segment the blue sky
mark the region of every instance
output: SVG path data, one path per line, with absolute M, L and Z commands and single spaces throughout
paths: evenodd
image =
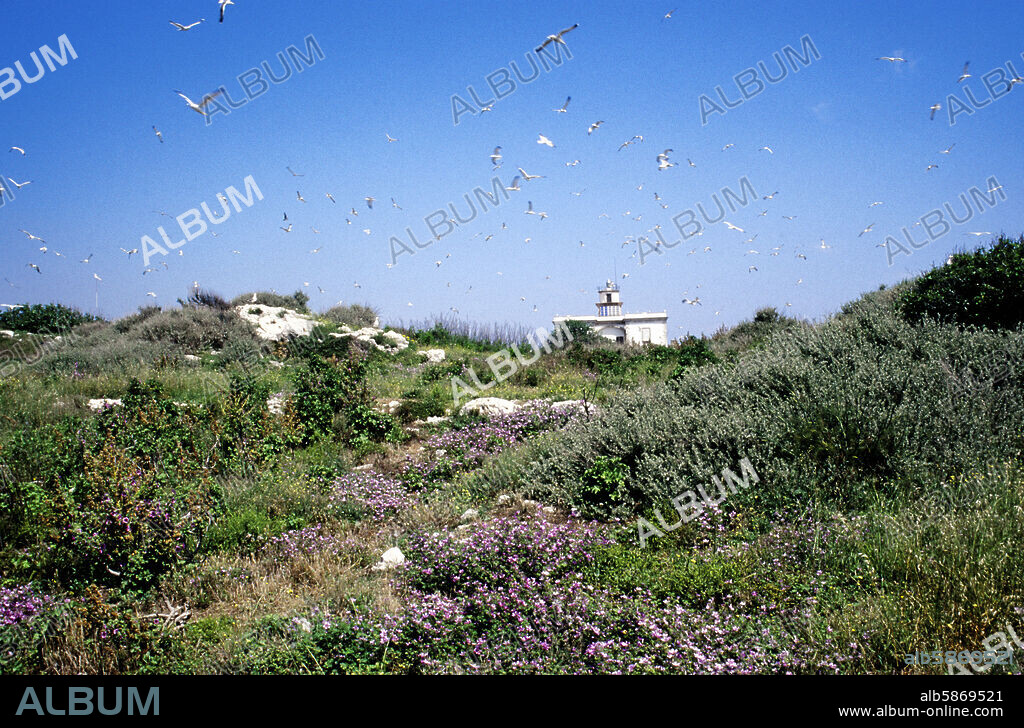
M 669 311 L 670 337 L 711 332 L 749 317 L 763 304 L 817 321 L 858 295 L 940 265 L 951 252 L 988 241 L 967 232 L 1021 234 L 1022 85 L 992 101 L 981 75 L 1007 64 L 1024 75 L 1021 4 L 984 4 L 975 9 L 953 2 L 750 3 L 728 7 L 689 3 L 520 3 L 332 2 L 272 3 L 238 0 L 220 25 L 216 0 L 84 3 L 15 1 L 7 4 L 0 32 L 0 69 L 21 63 L 32 77 L 31 53 L 65 35 L 79 56 L 34 82 L 0 87 L 0 175 L 31 182 L 0 207 L 0 303 L 59 301 L 116 318 L 152 302 L 171 307 L 196 282 L 227 297 L 253 289 L 305 290 L 319 311 L 339 301 L 369 303 L 387 320 L 417 320 L 456 309 L 464 319 L 548 326 L 553 315 L 593 313 L 596 287 L 616 275 L 627 311 Z M 144 277 L 142 255 L 124 255 L 162 225 L 174 241 L 182 237 L 173 218 L 205 202 L 217 213 L 217 194 L 252 175 L 264 198 L 166 256 L 154 254 Z M 209 125 L 172 91 L 177 88 L 195 100 L 223 85 L 234 100 L 245 98 L 236 77 L 266 61 L 280 74 L 278 55 L 292 45 L 305 54 L 309 35 L 325 55 L 229 114 L 214 114 Z M 957 196 L 996 177 L 1006 198 L 890 266 L 880 243 L 906 226 L 922 241 L 920 217 L 948 202 L 962 216 Z M 759 199 L 724 216 L 744 234 L 717 224 L 640 264 L 635 241 L 659 226 L 667 243 L 680 239 L 671 219 L 700 202 L 713 214 L 712 195 L 746 177 Z M 542 176 L 421 251 L 392 258 L 390 237 L 431 239 L 424 217 L 452 202 L 466 216 L 465 194 L 490 189 L 495 174 L 508 186 L 519 167 Z M 461 115 L 453 125 L 452 97 L 490 99 L 485 77 L 514 61 L 529 75 L 528 57 L 546 36 L 575 23 L 580 26 L 564 37 L 571 53 L 483 113 Z M 701 121 L 700 96 L 742 98 L 733 77 L 760 62 L 776 75 L 774 55 L 788 45 L 799 51 L 806 35 L 820 55 L 736 107 Z M 965 86 L 981 107 L 948 120 L 949 94 L 970 105 Z M 657 154 L 667 148 L 673 167 L 658 172 Z M 208 22 L 180 33 L 168 21 L 187 24 L 204 17 Z M 489 156 L 501 145 L 504 164 L 494 171 Z M 45 253 L 19 229 L 45 239 Z M 548 218 L 524 214 L 529 201 Z M 904 57 L 906 64 L 874 60 L 879 56 Z M 972 77 L 957 83 L 965 60 Z M 636 134 L 644 141 L 617 149 Z M 535 143 L 543 133 L 556 148 Z M 701 307 L 680 302 L 700 296 Z M 932 121 L 929 106 L 943 104 Z

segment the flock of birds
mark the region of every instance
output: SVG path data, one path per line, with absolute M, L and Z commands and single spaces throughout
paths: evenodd
M 624 236 L 620 248 L 633 247 L 632 257 L 644 258 L 643 251 L 656 250 L 662 243 L 661 225 L 657 224 L 641 231 L 638 225 L 635 233 Z M 760 234 L 741 227 L 723 219 L 720 224 L 725 230 L 743 237 L 744 256 L 761 256 L 762 252 L 753 246 Z M 516 166 L 517 173 L 504 189 L 513 195 L 524 191 L 537 180 L 547 179 L 546 175 L 528 173 L 522 166 Z M 190 110 L 204 116 L 209 116 L 207 108 L 223 91 L 207 93 L 195 101 L 181 91 L 173 89 Z M 651 172 L 660 179 L 663 173 L 682 164 L 673 160 L 674 149 L 666 148 L 655 155 Z M 545 38 L 534 50 L 538 53 L 552 44 L 567 45 L 563 37 L 578 28 L 580 24 L 574 24 Z M 50 248 L 44 239 L 26 230 L 20 230 L 31 243 L 40 243 L 38 250 L 41 254 L 53 253 L 54 257 L 66 257 L 61 253 Z M 543 222 L 550 217 L 549 212 L 536 209 L 532 200 L 527 198 L 523 213 Z M 489 157 L 491 172 L 504 167 L 503 146 L 495 146 Z M 373 207 L 378 198 L 367 194 L 358 205 L 365 217 L 381 213 Z M 645 142 L 643 134 L 634 134 L 617 146 L 617 151 L 622 152 Z M 489 241 L 501 232 L 509 230 L 508 221 L 502 221 L 499 230 L 490 233 L 478 232 L 470 239 Z M 279 228 L 282 235 L 289 235 L 296 231 L 294 222 L 285 210 Z M 177 32 L 189 32 L 207 21 L 203 18 L 187 24 L 169 21 Z M 551 150 L 561 149 L 551 137 L 538 131 L 536 144 Z M 3 184 L 8 183 L 18 191 L 33 181 L 18 182 L 10 178 L 0 178 L 0 195 L 7 191 Z M 608 132 L 600 130 L 605 120 L 596 120 L 586 124 L 587 137 Z M 700 296 L 689 297 L 689 290 L 684 290 L 681 304 L 693 306 L 703 306 Z M 349 212 L 344 218 L 347 225 L 354 225 L 361 214 L 356 205 L 351 205 Z M 792 248 L 793 259 L 807 261 L 808 247 L 797 245 Z M 564 104 L 550 110 L 558 115 L 569 114 L 572 96 L 566 96 Z M 226 7 L 236 4 L 231 0 L 218 0 L 220 24 L 224 22 Z M 783 254 L 785 243 L 780 243 L 767 250 L 767 257 L 777 257 Z M 894 64 L 907 63 L 907 59 L 896 56 L 883 56 L 876 59 Z M 960 83 L 971 77 L 969 63 L 965 63 L 956 81 Z M 653 200 L 665 211 L 671 207 L 658 192 L 653 192 Z M 637 223 L 643 223 L 643 215 L 627 210 L 621 214 Z M 699 245 L 689 250 L 688 255 L 697 255 L 700 247 L 705 254 L 712 252 L 712 245 Z M 138 247 L 129 249 L 121 247 L 120 251 L 130 260 L 139 253 Z M 771 157 L 775 157 L 775 150 L 766 144 L 757 148 L 754 153 L 764 152 Z M 301 189 L 297 189 L 295 202 L 301 206 L 309 204 Z M 875 223 L 870 223 L 857 234 L 858 239 L 872 233 Z M 443 258 L 434 261 L 434 268 L 439 270 L 452 255 L 449 251 Z M 324 198 L 333 205 L 339 205 L 332 191 L 323 191 Z M 302 223 L 303 230 L 307 224 L 314 235 L 320 235 L 322 231 L 308 220 Z M 822 238 L 814 248 L 825 251 L 833 247 Z M 41 276 L 44 269 L 34 261 L 25 264 Z M 779 194 L 777 190 L 762 197 L 762 202 L 773 202 Z M 10 147 L 10 152 L 26 157 L 28 152 L 22 147 Z M 154 124 L 152 129 L 160 144 L 165 143 L 163 134 Z M 288 165 L 285 169 L 293 179 L 303 178 L 306 174 L 294 172 Z M 574 168 L 582 163 L 579 158 L 564 162 L 566 168 Z M 932 120 L 941 108 L 941 104 L 934 104 L 929 109 Z M 323 244 L 308 250 L 308 255 L 318 255 L 324 248 Z M 160 271 L 160 267 L 146 267 L 142 272 L 143 276 Z M 328 293 L 322 286 L 303 281 L 305 287 L 315 286 L 322 295 Z M 399 143 L 399 139 L 385 133 L 385 144 Z M 399 211 L 403 210 L 394 197 L 390 197 L 391 208 Z M 721 154 L 737 148 L 733 142 L 722 147 Z M 937 153 L 947 155 L 952 154 L 955 143 Z M 751 275 L 759 270 L 756 264 L 749 264 L 746 271 Z M 700 230 L 694 237 L 702 236 L 714 227 L 709 225 Z M 692 159 L 686 158 L 687 168 L 696 169 L 697 165 Z M 460 226 L 459 220 L 448 218 L 453 230 Z M 372 236 L 371 227 L 359 227 L 364 235 Z M 867 205 L 868 210 L 885 203 L 880 201 L 874 201 Z M 759 213 L 757 217 L 766 217 L 770 212 L 768 206 Z M 602 212 L 597 218 L 611 221 L 611 215 Z M 936 169 L 938 165 L 932 161 L 926 168 L 926 172 Z M 87 265 L 94 255 L 91 254 L 78 262 Z M 798 217 L 794 215 L 780 215 L 787 221 L 793 221 Z M 492 103 L 481 108 L 482 112 L 493 111 Z M 674 9 L 663 16 L 662 21 L 671 19 Z M 577 198 L 584 194 L 585 190 L 570 192 Z M 353 281 L 352 287 L 359 290 L 362 286 L 358 281 Z M 1024 79 L 1014 78 L 1010 84 L 1024 83 Z M 976 236 L 991 235 L 987 232 L 971 232 Z M 94 272 L 92 277 L 98 282 L 104 280 Z M 157 298 L 156 292 L 146 291 L 147 296 Z M 641 193 L 646 184 L 642 183 L 635 188 Z M 153 213 L 171 217 L 164 210 Z M 240 255 L 242 251 L 232 249 L 231 254 Z M 158 264 L 167 270 L 168 264 L 162 261 Z M 212 237 L 217 237 L 221 234 L 210 230 Z M 524 243 L 529 244 L 532 238 L 525 236 Z M 803 278 L 799 278 L 794 285 L 803 284 Z M 460 311 L 453 306 L 449 309 L 456 314 Z M 629 273 L 622 273 L 622 279 L 629 278 Z M 526 297 L 520 296 L 520 302 L 527 303 Z M 533 303 L 533 311 L 538 312 L 538 305 Z M 663 265 L 671 266 L 673 261 L 666 261 Z M 884 247 L 886 243 L 879 243 L 874 247 Z M 703 284 L 697 283 L 695 289 L 701 289 Z M 467 294 L 473 290 L 473 286 L 468 286 Z M 178 255 L 184 255 L 184 251 L 178 249 Z M 452 283 L 447 281 L 446 286 L 451 289 Z M 586 247 L 581 239 L 578 246 Z M 385 263 L 389 269 L 394 263 Z M 5 278 L 9 286 L 16 287 Z M 411 300 L 405 305 L 413 307 Z M 786 307 L 793 305 L 787 300 Z

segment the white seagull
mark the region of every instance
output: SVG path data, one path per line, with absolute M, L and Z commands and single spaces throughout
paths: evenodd
M 556 109 L 552 110 L 559 113 L 567 113 L 567 108 L 571 100 L 571 96 L 569 96 L 561 108 Z
M 194 102 L 181 92 L 177 90 L 172 90 L 181 97 L 191 109 L 204 116 L 209 116 L 204 110 L 204 108 L 207 104 L 223 92 L 219 90 L 205 95 L 198 104 Z
M 603 120 L 592 123 L 589 127 L 587 132 L 589 136 L 592 132 L 600 127 L 604 122 Z
M 173 21 L 169 21 L 171 25 L 175 26 L 178 31 L 187 31 L 205 21 L 205 19 L 199 19 L 201 20 L 192 23 L 186 26 L 179 23 Z
M 20 147 L 14 146 L 12 146 L 9 151 L 10 152 L 16 151 L 20 152 L 23 157 L 26 153 L 25 150 Z
M 222 23 L 224 22 L 224 16 L 226 8 L 229 5 L 236 4 L 231 0 L 218 0 L 220 7 L 220 18 L 219 22 Z
M 537 141 L 538 144 L 546 145 L 553 149 L 555 146 L 551 140 L 542 134 L 539 134 L 539 137 Z
M 544 48 L 551 43 L 558 43 L 564 45 L 566 45 L 562 38 L 562 36 L 578 27 L 578 22 L 570 27 L 562 30 L 558 33 L 553 35 L 548 35 L 545 41 L 534 50 L 539 53 Z

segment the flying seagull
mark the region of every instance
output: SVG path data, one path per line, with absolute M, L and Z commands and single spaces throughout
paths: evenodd
M 942 108 L 940 104 L 935 104 L 929 107 L 931 113 L 930 115 L 930 119 L 933 120 L 936 112 Z
M 521 168 L 517 168 L 525 182 L 533 179 L 542 178 L 545 176 L 539 175 L 531 175 L 527 173 Z
M 179 31 L 187 31 L 205 21 L 205 19 L 199 19 L 201 20 L 192 23 L 186 26 L 179 23 L 173 21 L 169 21 L 171 25 L 175 26 Z
M 870 232 L 873 227 L 875 223 L 872 223 L 864 229 L 858 234 L 858 237 L 860 237 L 869 232 Z
M 592 123 L 588 128 L 588 135 L 592 134 L 593 131 L 599 128 L 604 122 L 603 120 Z
M 727 221 L 723 221 L 727 228 L 738 231 L 742 233 L 746 231 L 732 224 Z
M 20 152 L 23 157 L 26 153 L 24 149 L 20 147 L 14 146 L 12 146 L 9 151 L 10 152 L 16 151 Z
M 558 113 L 567 113 L 567 108 L 571 100 L 571 95 L 566 100 L 562 107 L 554 110 Z
M 554 148 L 554 145 L 552 141 L 542 134 L 539 134 L 539 137 L 537 141 L 538 144 L 546 145 L 550 147 L 550 148 Z
M 157 129 L 154 124 L 152 127 L 156 135 L 160 142 L 161 143 L 163 143 L 162 133 Z
M 224 16 L 226 8 L 229 5 L 236 4 L 231 0 L 219 0 L 220 10 L 220 18 L 219 22 L 222 23 L 224 22 Z
M 336 201 L 333 196 L 329 193 L 325 193 L 325 196 L 332 201 L 332 203 L 336 204 Z
M 301 196 L 301 191 L 297 191 L 297 200 L 304 203 L 307 201 Z
M 396 142 L 399 140 L 396 138 L 391 137 L 388 133 L 385 134 L 387 142 L 391 143 L 392 142 Z
M 899 57 L 879 57 L 875 60 L 882 60 L 887 61 L 892 63 L 901 62 L 907 62 L 905 58 Z
M 944 150 L 941 150 L 940 153 L 945 154 L 949 154 L 955 145 L 955 144 L 956 143 L 952 144 Z
M 181 92 L 177 90 L 172 90 L 181 97 L 191 109 L 204 116 L 208 116 L 208 114 L 203 110 L 206 105 L 217 96 L 221 95 L 222 91 L 219 90 L 211 93 L 204 96 L 198 104 L 194 102 Z
M 102 279 L 98 274 L 94 273 L 92 277 L 98 281 L 102 281 Z
M 19 190 L 23 187 L 33 182 L 31 180 L 21 183 L 17 182 L 11 178 L 7 180 Z
M 292 176 L 299 177 L 301 177 L 305 175 L 303 174 L 298 174 L 294 172 L 294 171 L 290 169 L 290 166 L 286 166 L 286 169 L 290 172 Z
M 538 53 L 544 48 L 551 43 L 558 43 L 566 46 L 562 36 L 578 27 L 578 22 L 570 27 L 562 30 L 558 33 L 554 35 L 548 35 L 545 41 L 534 50 Z
M 365 200 L 367 204 L 369 209 L 372 209 L 373 204 L 376 200 L 372 196 L 370 197 L 365 197 L 364 200 Z
M 46 241 L 39 237 L 34 235 L 23 229 L 18 230 L 23 233 L 31 240 L 37 240 L 45 244 Z
M 27 266 L 33 268 L 37 273 L 41 274 L 41 269 L 37 265 L 32 263 L 28 263 Z
M 490 157 L 492 164 L 495 169 L 499 168 L 501 165 L 502 156 L 501 152 L 502 148 L 501 146 L 496 146 Z
M 961 82 L 968 78 L 973 77 L 967 72 L 969 65 L 969 61 L 964 64 L 961 74 L 957 80 L 957 84 Z

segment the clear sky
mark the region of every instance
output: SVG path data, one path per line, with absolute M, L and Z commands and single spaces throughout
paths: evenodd
M 737 323 L 765 304 L 807 319 L 821 319 L 860 294 L 940 265 L 952 251 L 989 241 L 968 232 L 1021 234 L 1024 88 L 981 77 L 999 66 L 1024 74 L 1024 4 L 934 1 L 826 3 L 546 2 L 235 2 L 219 24 L 217 0 L 82 3 L 11 0 L 0 25 L 0 68 L 11 67 L 21 89 L 0 69 L 0 174 L 25 185 L 0 207 L 0 303 L 60 301 L 116 318 L 152 302 L 173 307 L 194 282 L 228 297 L 253 289 L 305 290 L 318 311 L 340 301 L 372 304 L 387 322 L 458 311 L 466 319 L 549 326 L 553 314 L 593 314 L 597 287 L 615 275 L 628 312 L 668 310 L 670 338 Z M 217 195 L 251 175 L 264 197 L 168 255 L 153 254 L 146 276 L 141 254 L 126 256 L 162 225 L 174 243 L 184 237 L 173 218 L 205 203 L 217 214 Z M 960 195 L 994 176 L 1006 198 L 921 248 L 888 264 L 882 241 L 908 227 L 917 241 L 928 239 L 916 220 L 947 202 L 963 218 Z M 475 187 L 489 192 L 494 175 L 510 187 L 519 167 L 539 176 L 464 225 L 422 250 L 393 257 L 389 238 L 432 240 L 424 218 L 452 202 L 465 219 Z M 702 221 L 705 231 L 639 263 L 637 238 L 679 240 L 672 219 L 700 202 L 715 219 L 713 195 L 728 186 L 740 196 L 744 176 L 759 198 L 723 218 L 745 232 Z M 279 77 L 289 45 L 313 60 L 280 82 L 227 115 L 207 105 L 211 123 L 185 105 L 174 88 L 196 101 L 223 85 L 236 106 L 245 96 L 237 77 L 265 61 Z M 513 91 L 482 114 L 476 104 L 494 99 L 485 77 L 515 62 L 526 79 L 539 42 L 576 22 L 559 60 Z M 56 49 L 65 34 L 78 56 L 29 84 L 21 79 L 16 60 L 32 79 L 41 45 Z M 765 83 L 758 61 L 777 78 L 776 54 L 807 36 L 820 56 L 791 57 L 785 79 Z M 452 122 L 455 93 L 475 109 Z M 725 111 L 700 118 L 702 93 Z M 970 109 L 949 119 L 950 93 Z M 733 78 L 748 68 L 747 101 Z M 656 156 L 666 148 L 672 167 L 659 171 Z M 489 155 L 501 145 L 503 165 L 495 171 Z M 182 33 L 167 22 L 190 23 L 208 21 Z M 307 54 L 309 35 L 324 58 Z M 971 77 L 957 82 L 966 61 Z M 636 134 L 644 140 L 618 149 Z M 556 146 L 537 144 L 540 133 Z

